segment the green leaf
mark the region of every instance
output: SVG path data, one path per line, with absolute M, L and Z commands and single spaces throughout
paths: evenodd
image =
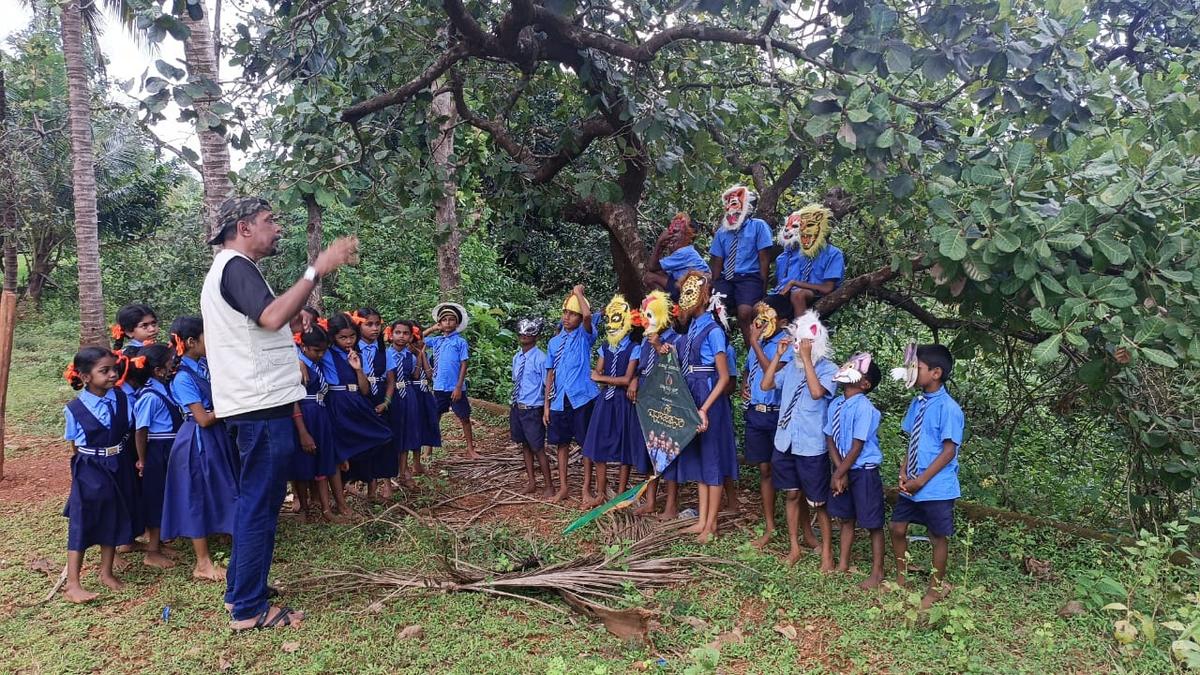
M 997 249 L 1004 253 L 1013 253 L 1021 247 L 1021 239 L 1015 234 L 1006 230 L 998 230 L 992 233 L 991 238 Z
M 1044 330 L 1049 331 L 1057 331 L 1061 329 L 1061 326 L 1050 310 L 1040 307 L 1036 307 L 1031 312 L 1031 318 L 1035 325 Z
M 1145 358 L 1155 364 L 1169 368 L 1178 368 L 1179 364 L 1173 356 L 1161 350 L 1149 348 L 1141 348 L 1139 351 Z
M 890 127 L 877 137 L 875 145 L 879 148 L 890 148 L 894 144 L 895 138 L 895 131 Z
M 838 141 L 845 147 L 852 149 L 856 148 L 857 138 L 850 123 L 847 122 L 843 124 L 838 132 L 837 137 Z
M 884 53 L 884 58 L 888 71 L 894 74 L 899 74 L 908 71 L 911 67 L 912 49 L 907 44 L 899 43 L 894 45 L 887 47 Z
M 847 116 L 850 121 L 856 123 L 863 123 L 870 119 L 872 115 L 867 109 L 860 108 L 847 111 Z
M 833 115 L 817 115 L 809 119 L 804 128 L 806 133 L 815 139 L 830 133 L 833 129 L 836 119 Z
M 942 54 L 934 51 L 927 56 L 922 65 L 922 76 L 931 83 L 936 83 L 943 79 L 950 73 L 953 68 L 952 64 L 947 57 Z
M 1014 144 L 1010 149 L 1008 155 L 1008 170 L 1011 176 L 1015 176 L 1019 175 L 1029 168 L 1032 163 L 1035 150 L 1033 144 L 1023 141 Z
M 939 250 L 943 255 L 952 260 L 961 260 L 966 257 L 968 249 L 966 241 L 962 231 L 956 230 L 948 230 L 939 243 Z
M 1003 176 L 995 168 L 981 164 L 977 164 L 970 169 L 970 178 L 972 182 L 981 185 L 994 185 L 1003 182 Z
M 1106 205 L 1111 207 L 1115 207 L 1120 205 L 1127 201 L 1132 195 L 1136 188 L 1136 182 L 1130 178 L 1120 182 L 1111 184 L 1100 194 L 1100 201 Z
M 1151 316 L 1146 319 L 1139 325 L 1133 341 L 1140 344 L 1156 338 L 1160 336 L 1165 328 L 1166 323 L 1161 317 L 1155 316 Z
M 1046 365 L 1054 361 L 1059 357 L 1062 334 L 1054 334 L 1041 342 L 1034 346 L 1031 353 L 1036 362 L 1040 365 Z
M 165 77 L 176 80 L 182 79 L 187 74 L 184 70 L 168 63 L 158 58 L 155 62 L 156 69 Z
M 1053 248 L 1060 251 L 1070 251 L 1077 248 L 1084 242 L 1085 238 L 1083 234 L 1072 232 L 1071 233 L 1053 234 L 1046 237 L 1045 240 L 1048 245 Z
M 1129 258 L 1131 253 L 1129 247 L 1125 244 L 1112 239 L 1107 233 L 1098 235 L 1092 239 L 1090 243 L 1094 247 L 1113 265 L 1119 265 L 1125 262 Z
M 901 173 L 894 177 L 889 182 L 889 187 L 893 195 L 897 199 L 902 199 L 907 197 L 913 193 L 915 189 L 915 181 L 911 175 L 906 173 Z
M 1180 283 L 1186 283 L 1192 281 L 1194 277 L 1192 272 L 1185 270 L 1159 269 L 1156 273 L 1172 281 Z
M 1060 15 L 1067 17 L 1072 17 L 1078 12 L 1082 12 L 1085 5 L 1085 0 L 1060 0 L 1058 7 L 1058 11 Z

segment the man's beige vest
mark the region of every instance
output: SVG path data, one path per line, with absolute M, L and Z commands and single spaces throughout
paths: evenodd
M 232 307 L 221 294 L 220 286 L 225 266 L 235 257 L 247 257 L 231 249 L 224 249 L 217 253 L 203 284 L 201 295 L 201 307 L 215 414 L 221 418 L 270 408 L 298 401 L 305 396 L 292 337 L 287 325 L 275 331 L 268 331 Z

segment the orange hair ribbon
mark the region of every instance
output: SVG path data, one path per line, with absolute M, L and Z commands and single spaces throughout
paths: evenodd
M 351 319 L 351 320 L 355 326 L 359 326 L 365 323 L 366 321 L 365 317 L 360 316 L 358 311 L 344 313 Z
M 126 335 L 122 327 L 119 324 L 113 323 L 110 328 L 110 333 L 113 339 L 116 340 L 122 339 L 126 337 Z
M 130 364 L 131 359 L 123 352 L 114 350 L 112 354 L 115 358 L 119 369 L 121 365 L 124 361 L 124 366 L 121 370 L 121 374 L 116 382 L 116 386 L 120 387 L 124 384 L 131 369 Z
M 630 313 L 630 319 L 632 325 L 645 328 L 647 322 L 639 310 L 633 309 Z
M 302 336 L 300 332 L 293 333 L 293 342 L 298 345 L 302 345 Z
M 328 332 L 329 328 L 328 320 L 322 317 L 318 317 L 314 322 L 324 330 Z
M 393 334 L 392 326 L 386 326 L 383 333 L 385 341 L 391 342 Z
M 185 342 L 177 333 L 171 333 L 171 337 L 169 345 L 174 347 L 177 356 L 182 357 L 185 351 Z
M 70 363 L 64 371 L 63 374 L 64 379 L 69 383 L 73 385 L 75 380 L 80 378 L 78 371 L 73 363 Z
M 135 368 L 140 369 L 145 367 L 146 360 L 146 356 L 135 356 L 137 357 L 127 358 L 129 365 Z
M 412 329 L 413 339 L 418 342 L 422 340 L 422 331 L 419 325 L 414 325 Z
M 672 317 L 679 317 L 680 313 L 680 307 L 676 304 L 672 304 L 671 307 L 670 313 Z

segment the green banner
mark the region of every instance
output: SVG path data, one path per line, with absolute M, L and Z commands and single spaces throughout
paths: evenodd
M 656 474 L 660 474 L 696 435 L 700 420 L 699 413 L 681 371 L 676 354 L 672 351 L 665 355 L 659 355 L 653 368 L 638 389 L 636 408 L 646 442 L 648 452 Z

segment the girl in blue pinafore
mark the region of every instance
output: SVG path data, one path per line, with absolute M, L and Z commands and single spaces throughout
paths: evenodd
M 183 421 L 179 405 L 173 398 L 168 389 L 176 355 L 165 345 L 152 344 L 139 349 L 132 361 L 135 365 L 126 378 L 136 389 L 134 402 L 135 432 L 134 439 L 137 452 L 137 466 L 141 487 L 140 501 L 147 539 L 144 558 L 145 565 L 167 569 L 176 564 L 161 552 L 161 526 L 168 461 L 172 447 Z
M 113 340 L 113 349 L 119 353 L 117 357 L 118 385 L 132 401 L 135 397 L 135 387 L 127 381 L 129 366 L 128 359 L 137 355 L 139 349 L 156 342 L 159 330 L 156 314 L 148 305 L 135 303 L 126 305 L 120 308 L 110 329 Z
M 383 336 L 383 327 L 381 315 L 375 308 L 363 307 L 351 313 L 351 320 L 357 325 L 359 332 L 357 347 L 364 374 L 367 380 L 369 398 L 376 413 L 384 424 L 388 424 L 389 416 L 388 411 L 392 403 L 395 389 L 394 375 L 387 360 L 388 345 Z M 368 456 L 351 463 L 351 472 L 356 478 L 367 482 L 369 499 L 377 493 L 384 502 L 392 497 L 391 479 L 399 476 L 399 455 L 390 444 L 379 446 Z
M 666 346 L 674 346 L 679 336 L 672 326 L 668 325 L 654 334 L 646 333 L 643 338 L 637 351 L 636 368 L 637 376 L 629 388 L 629 398 L 635 405 L 635 416 L 636 412 L 637 391 L 657 364 L 659 354 L 654 343 Z M 636 470 L 649 476 L 655 472 L 655 468 L 651 463 L 646 447 L 644 433 L 641 432 L 639 419 L 640 455 L 635 455 L 633 465 Z M 658 480 L 650 482 L 645 495 L 645 500 L 643 505 L 634 510 L 634 515 L 650 515 L 655 514 Z M 670 482 L 668 486 L 668 506 L 676 505 L 678 484 Z M 666 515 L 670 519 L 675 519 L 678 515 L 677 508 Z M 647 311 L 647 304 L 644 300 L 642 307 L 643 320 Z M 665 296 L 662 291 L 654 291 Z M 661 478 L 666 479 L 665 473 Z M 667 299 L 668 306 L 672 306 Z
M 86 346 L 78 352 L 63 375 L 74 389 L 82 390 L 77 398 L 68 403 L 64 411 L 65 427 L 64 439 L 72 443 L 71 474 L 71 490 L 63 513 L 68 519 L 68 563 L 64 595 L 70 602 L 80 603 L 95 599 L 97 594 L 86 591 L 79 582 L 84 554 L 89 546 L 101 546 L 100 580 L 107 587 L 118 591 L 123 585 L 113 572 L 116 547 L 131 544 L 140 531 L 136 522 L 139 518 L 135 496 L 135 454 L 130 442 L 133 425 L 133 410 L 129 398 L 117 388 L 116 358 L 110 350 Z
M 433 448 L 439 448 L 442 444 L 440 429 L 440 416 L 436 399 L 430 384 L 433 376 L 433 369 L 426 350 L 421 326 L 413 321 L 411 350 L 417 358 L 421 374 L 418 378 L 419 382 L 416 387 L 417 397 L 423 409 L 421 446 L 430 448 L 428 458 L 432 461 Z M 414 466 L 414 475 L 420 475 L 425 472 L 418 461 Z
M 202 319 L 196 315 L 176 318 L 171 327 L 171 343 L 180 358 L 176 374 L 171 384 L 171 395 L 185 410 L 185 417 L 172 446 L 167 469 L 162 518 L 162 537 L 167 540 L 182 536 L 191 539 L 196 557 L 193 577 L 202 580 L 219 581 L 225 579 L 225 569 L 215 564 L 210 555 L 207 537 L 214 534 L 232 534 L 238 493 L 237 475 L 240 463 L 235 447 L 224 423 L 213 414 L 212 396 L 207 364 Z
M 429 420 L 420 395 L 420 389 L 424 381 L 419 355 L 410 348 L 413 340 L 413 322 L 405 320 L 396 320 L 387 329 L 385 337 L 391 344 L 387 351 L 387 361 L 395 382 L 395 391 L 389 410 L 389 420 L 393 435 L 393 446 L 399 457 L 400 480 L 405 487 L 414 487 L 408 468 L 409 457 L 411 453 L 414 473 L 423 473 L 421 462 L 421 450 L 429 433 L 427 427 Z
M 673 479 L 680 483 L 697 482 L 700 500 L 698 523 L 688 530 L 697 533 L 699 542 L 705 543 L 716 534 L 717 515 L 720 509 L 722 487 L 726 479 L 737 479 L 738 469 L 732 411 L 727 391 L 730 378 L 727 358 L 728 344 L 725 331 L 708 309 L 712 283 L 702 273 L 690 272 L 680 282 L 680 308 L 683 315 L 690 318 L 686 333 L 679 338 L 675 347 L 690 391 L 700 413 L 701 423 L 697 437 L 685 448 L 674 463 Z
M 326 352 L 321 362 L 322 371 L 329 388 L 325 401 L 330 411 L 334 427 L 338 463 L 351 462 L 351 470 L 356 460 L 361 468 L 370 456 L 359 457 L 365 453 L 375 453 L 382 445 L 390 446 L 392 438 L 391 430 L 374 408 L 369 397 L 369 385 L 356 347 L 359 339 L 358 327 L 348 314 L 339 313 L 331 316 L 328 321 L 332 345 Z M 368 480 L 368 490 L 372 484 L 362 473 L 351 478 L 346 476 L 342 480 Z M 372 491 L 368 498 L 375 498 Z
M 300 403 L 302 421 L 308 437 L 300 436 L 300 446 L 295 451 L 289 472 L 289 479 L 295 482 L 295 492 L 302 513 L 308 513 L 310 495 L 314 497 L 319 505 L 322 519 L 328 522 L 342 522 L 348 514 L 336 453 L 336 438 L 331 414 L 325 400 L 328 395 L 328 385 L 320 365 L 330 344 L 329 336 L 319 324 L 313 323 L 300 337 L 299 359 L 305 371 L 306 396 Z M 334 504 L 342 518 L 335 515 L 331 507 L 330 494 L 331 490 Z
M 597 349 L 599 358 L 593 370 L 592 379 L 605 387 L 596 400 L 582 447 L 583 455 L 593 461 L 597 471 L 596 494 L 594 499 L 585 494 L 583 508 L 589 509 L 607 501 L 607 465 L 612 462 L 621 464 L 618 493 L 623 492 L 627 486 L 630 468 L 639 449 L 643 459 L 638 470 L 644 472 L 648 463 L 644 441 L 634 405 L 627 395 L 628 384 L 635 378 L 636 358 L 631 358 L 639 344 L 625 334 L 614 348 L 606 341 Z

